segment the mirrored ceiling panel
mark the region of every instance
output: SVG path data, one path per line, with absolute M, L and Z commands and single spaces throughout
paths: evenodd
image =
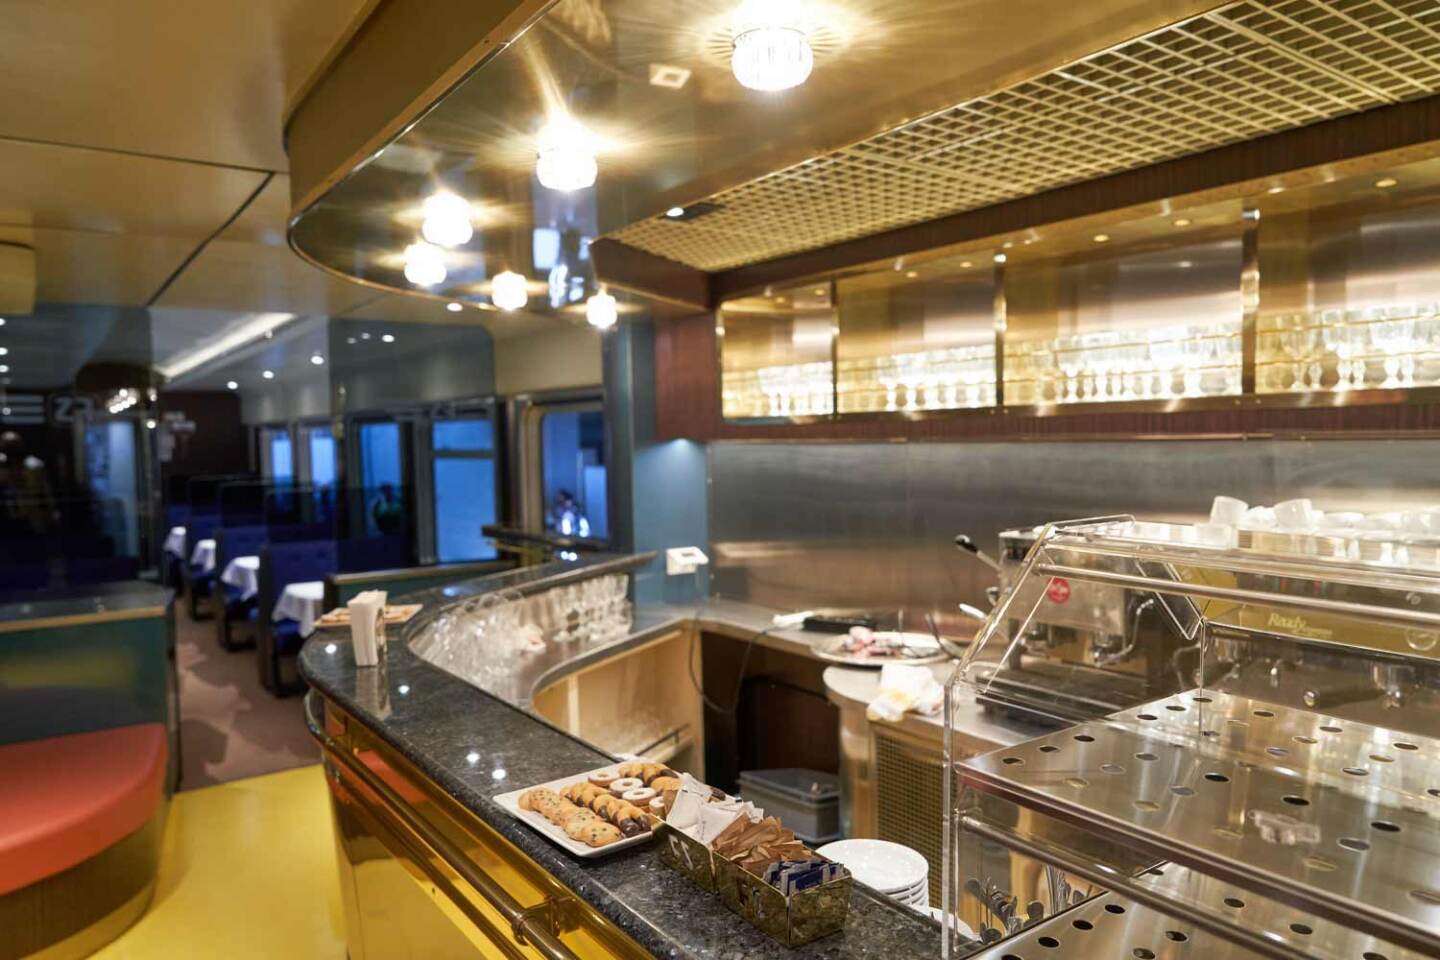
M 292 223 L 291 245 L 322 266 L 365 282 L 426 295 L 464 300 L 488 309 L 588 317 L 598 288 L 588 250 L 591 240 L 637 222 L 657 220 L 700 230 L 724 212 L 700 201 L 711 194 L 874 135 L 910 119 L 1024 79 L 1066 61 L 1216 6 L 1203 0 L 1101 0 L 1058 7 L 1047 0 L 938 0 L 923 5 L 880 0 L 562 0 L 509 47 L 457 86 L 397 140 L 371 158 Z M 782 220 L 768 225 L 766 233 L 794 230 Z

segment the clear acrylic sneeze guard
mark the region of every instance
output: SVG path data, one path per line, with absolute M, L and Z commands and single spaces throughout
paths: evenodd
M 1105 518 L 1054 524 L 1025 535 L 1030 547 L 1007 568 L 1006 592 L 946 686 L 945 957 L 1174 956 L 1179 943 L 1193 956 L 1390 960 L 1440 954 L 1440 535 L 1426 534 L 1288 534 Z M 977 710 L 1033 728 L 1034 739 L 977 757 L 964 752 L 964 726 Z

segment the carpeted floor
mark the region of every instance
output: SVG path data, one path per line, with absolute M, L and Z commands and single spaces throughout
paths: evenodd
M 317 762 L 321 753 L 305 727 L 301 697 L 276 699 L 261 686 L 254 649 L 228 653 L 219 646 L 214 620 L 191 621 L 182 602 L 176 602 L 177 656 L 180 679 L 180 703 L 182 766 L 180 789 L 188 790 L 279 771 Z

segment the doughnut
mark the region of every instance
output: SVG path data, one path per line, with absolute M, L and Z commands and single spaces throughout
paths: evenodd
M 614 796 L 621 797 L 628 791 L 644 787 L 645 785 L 643 781 L 636 777 L 623 777 L 616 780 L 611 784 L 610 791 Z
M 658 792 L 654 788 L 643 787 L 627 791 L 623 794 L 621 799 L 631 804 L 638 806 L 643 806 L 659 796 Z

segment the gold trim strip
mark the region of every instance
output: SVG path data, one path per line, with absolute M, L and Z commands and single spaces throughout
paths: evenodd
M 0 634 L 16 633 L 30 630 L 72 626 L 80 626 L 164 617 L 167 613 L 167 607 L 147 607 L 116 611 L 103 611 L 92 613 L 0 622 Z

